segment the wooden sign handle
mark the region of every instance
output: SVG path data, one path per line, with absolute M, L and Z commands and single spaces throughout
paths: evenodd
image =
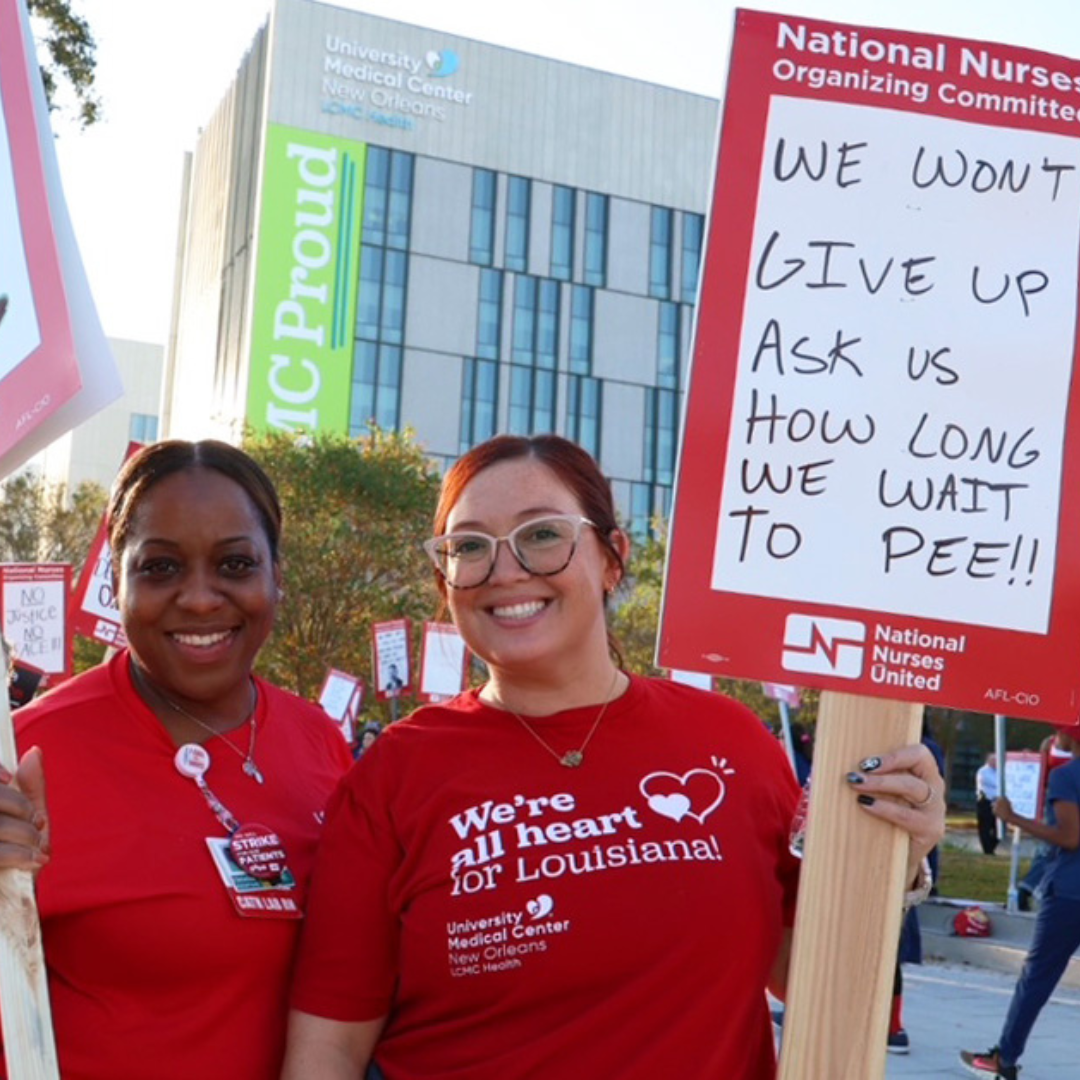
M 898 829 L 867 814 L 858 805 L 844 778 L 864 758 L 920 741 L 923 705 L 824 692 L 820 703 L 805 846 L 785 1014 L 779 1080 L 876 1080 L 884 1076 L 889 1009 L 901 923 L 908 838 Z
M 49 1001 L 44 956 L 31 872 L 16 870 L 0 870 L 0 1009 L 5 1059 L 9 1080 L 60 1080 Z M 0 760 L 14 773 L 17 755 L 6 687 L 0 695 Z

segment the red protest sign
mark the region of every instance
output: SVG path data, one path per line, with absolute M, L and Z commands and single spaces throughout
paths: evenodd
M 466 688 L 469 654 L 463 638 L 454 624 L 425 621 L 423 627 L 419 696 L 426 701 L 441 701 L 454 697 Z
M 378 700 L 393 700 L 411 690 L 410 639 L 410 623 L 406 618 L 375 623 L 372 627 L 376 696 Z
M 104 513 L 75 587 L 72 623 L 75 632 L 114 648 L 123 648 L 127 643 L 121 624 L 106 521 Z M 142 447 L 141 443 L 129 442 L 124 457 L 125 462 Z
M 127 643 L 121 626 L 106 526 L 104 520 L 100 525 L 74 591 L 72 624 L 75 632 L 112 647 L 121 648 Z
M 11 647 L 14 658 L 48 676 L 51 683 L 67 677 L 72 673 L 72 642 L 68 614 L 72 569 L 69 564 L 0 564 L 0 616 L 4 637 Z
M 8 474 L 31 455 L 117 397 L 122 389 L 113 359 L 93 307 L 65 205 L 28 21 L 21 3 L 0 4 L 0 250 L 3 254 L 0 302 L 0 476 Z
M 352 742 L 354 724 L 359 714 L 362 702 L 364 685 L 362 680 L 357 677 L 331 667 L 327 672 L 317 700 L 324 710 L 338 725 L 346 742 Z
M 1080 686 L 1080 562 L 1070 553 L 1080 520 L 1080 446 L 1071 419 L 1080 403 L 1080 381 L 1074 380 L 1080 208 L 1080 63 L 1023 49 L 740 11 L 733 47 L 672 524 L 659 655 L 664 666 L 1043 719 L 1075 720 Z

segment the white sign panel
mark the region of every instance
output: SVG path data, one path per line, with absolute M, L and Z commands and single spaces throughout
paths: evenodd
M 1045 633 L 1050 617 L 1066 413 L 1075 340 L 1080 212 L 1080 140 L 1053 134 L 952 121 L 919 113 L 773 96 L 769 111 L 729 441 L 713 568 L 713 587 L 761 597 L 873 609 L 991 627 Z

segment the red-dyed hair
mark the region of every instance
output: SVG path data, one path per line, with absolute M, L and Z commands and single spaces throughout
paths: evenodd
M 518 459 L 531 459 L 549 468 L 574 496 L 588 519 L 594 524 L 597 537 L 618 566 L 621 580 L 626 570 L 623 557 L 611 538 L 620 529 L 609 482 L 589 453 L 571 441 L 553 434 L 523 436 L 505 435 L 496 436 L 470 449 L 444 475 L 434 519 L 434 536 L 445 534 L 450 514 L 468 484 L 482 471 L 501 462 Z M 609 646 L 621 665 L 621 652 L 614 636 L 608 632 Z M 445 581 L 437 573 L 436 584 L 445 600 L 447 592 Z

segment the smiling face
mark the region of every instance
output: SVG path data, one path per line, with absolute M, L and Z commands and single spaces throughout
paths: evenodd
M 535 576 L 523 568 L 504 543 L 499 545 L 492 573 L 482 586 L 465 590 L 449 589 L 447 599 L 454 621 L 471 650 L 484 659 L 495 675 L 518 679 L 561 679 L 596 665 L 610 670 L 603 600 L 605 590 L 618 582 L 620 571 L 612 554 L 603 546 L 593 527 L 584 527 L 571 562 L 562 572 L 549 576 Z M 521 457 L 498 462 L 477 473 L 463 489 L 447 518 L 447 531 L 479 531 L 501 537 L 528 520 L 550 514 L 584 515 L 584 508 L 551 468 L 530 457 Z
M 250 497 L 239 484 L 213 469 L 194 467 L 166 476 L 143 493 L 116 560 L 119 568 L 118 597 L 121 620 L 134 657 L 167 696 L 202 716 L 243 716 L 250 703 L 249 677 L 256 655 L 272 628 L 280 580 L 264 526 Z

